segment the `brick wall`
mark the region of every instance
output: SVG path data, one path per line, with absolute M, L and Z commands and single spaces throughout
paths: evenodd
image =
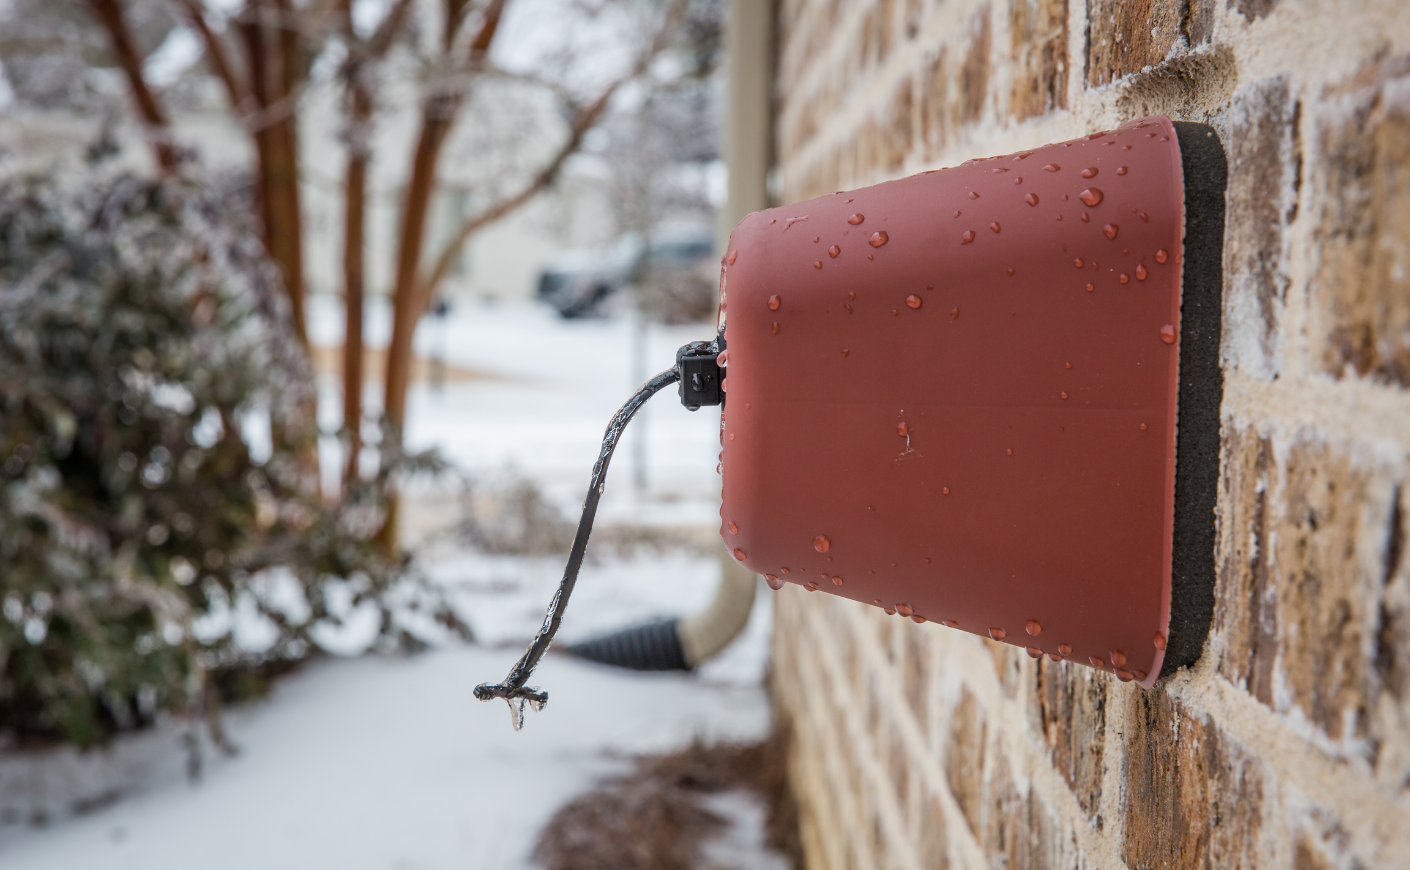
M 1086 668 L 1029 659 L 1023 651 L 791 586 L 779 593 L 774 673 L 777 697 L 796 734 L 793 762 L 809 867 L 1410 868 L 1410 558 L 1404 555 L 1410 505 L 1410 3 L 1399 0 L 782 0 L 778 12 L 776 138 L 783 202 L 1085 134 L 1154 112 L 1214 124 L 1230 152 L 1222 351 L 1225 371 L 1216 618 L 1201 662 L 1148 692 Z

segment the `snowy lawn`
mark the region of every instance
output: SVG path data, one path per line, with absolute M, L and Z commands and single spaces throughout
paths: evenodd
M 175 724 L 124 739 L 107 752 L 0 755 L 0 868 L 132 868 L 524 868 L 538 832 L 556 809 L 606 776 L 627 770 L 624 755 L 680 749 L 693 739 L 758 740 L 769 730 L 770 711 L 763 685 L 772 603 L 761 593 L 745 636 L 695 675 L 622 673 L 550 654 L 532 682 L 550 692 L 551 702 L 516 734 L 504 703 L 480 704 L 470 693 L 475 683 L 500 681 L 540 621 L 563 567 L 557 558 L 491 557 L 435 542 L 421 552 L 422 566 L 446 589 L 478 637 L 478 646 L 441 648 L 419 656 L 325 660 L 278 682 L 268 699 L 227 712 L 228 731 L 242 752 L 230 759 L 208 751 L 201 782 L 187 783 L 180 730 Z M 636 367 L 650 374 L 669 366 L 680 343 L 710 336 L 710 326 L 651 330 L 640 367 L 633 359 L 635 328 L 625 319 L 568 323 L 535 305 L 461 305 L 445 322 L 428 322 L 418 335 L 418 351 L 482 376 L 448 383 L 439 392 L 417 383 L 410 394 L 407 439 L 415 447 L 436 447 L 473 475 L 494 475 L 510 467 L 539 486 L 574 521 L 604 426 L 637 384 Z M 651 403 L 619 449 L 598 522 L 658 526 L 707 538 L 718 525 L 718 415 L 706 410 L 691 415 L 669 390 Z M 690 614 L 709 602 L 719 575 L 717 555 L 686 547 L 626 556 L 591 550 L 560 637 L 572 641 L 652 617 Z M 339 312 L 325 299 L 311 310 L 315 342 L 339 344 Z M 372 346 L 385 345 L 385 311 L 373 308 L 369 333 Z M 339 407 L 336 384 L 325 384 L 325 407 Z M 42 828 L 29 823 L 39 810 L 52 820 Z

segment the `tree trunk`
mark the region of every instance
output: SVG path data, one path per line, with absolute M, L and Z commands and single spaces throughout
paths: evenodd
M 388 352 L 385 388 L 384 412 L 399 434 L 404 424 L 406 398 L 411 367 L 414 331 L 425 306 L 419 295 L 419 271 L 439 155 L 450 127 L 451 110 L 437 100 L 427 107 L 404 202 L 393 298 L 393 330 Z
M 301 341 L 307 344 L 295 111 L 291 99 L 294 53 L 289 43 L 294 34 L 286 29 L 282 11 L 263 3 L 256 3 L 249 18 L 241 24 L 247 50 L 251 94 L 258 108 L 254 122 L 254 135 L 259 164 L 258 188 L 266 248 L 281 270 L 289 300 L 294 327 Z
M 343 424 L 348 434 L 348 453 L 344 476 L 348 480 L 357 477 L 361 438 L 362 402 L 364 366 L 363 328 L 364 306 L 364 233 L 368 147 L 372 109 L 371 97 L 360 78 L 367 71 L 355 69 L 349 79 L 351 91 L 351 114 L 349 152 L 345 183 L 344 274 L 346 321 L 343 362 L 343 383 L 344 387 Z

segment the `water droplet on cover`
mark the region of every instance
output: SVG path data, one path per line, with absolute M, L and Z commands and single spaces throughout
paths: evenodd
M 1115 224 L 1107 224 L 1103 226 L 1103 232 L 1109 240 L 1113 240 L 1117 237 L 1119 230 L 1119 226 Z
M 814 241 L 815 244 L 820 242 L 820 236 L 815 236 Z
M 870 245 L 876 249 L 886 244 L 890 240 L 887 231 L 876 231 L 868 240 Z
M 780 570 L 782 574 L 789 574 L 790 570 L 787 566 L 783 566 Z
M 781 589 L 786 582 L 777 576 L 772 574 L 765 574 L 766 584 L 772 589 L 776 591 Z
M 1173 325 L 1167 324 L 1161 328 L 1160 335 L 1163 342 L 1167 344 L 1173 344 L 1176 339 L 1176 334 Z
M 1095 288 L 1095 285 L 1091 283 L 1087 283 L 1085 286 L 1086 292 L 1093 292 Z
M 914 614 L 910 617 L 913 622 L 919 624 L 923 624 L 927 622 L 927 620 L 925 617 L 918 614 Z
M 822 269 L 823 265 L 820 261 L 815 261 L 814 265 L 813 263 L 815 269 Z
M 1138 681 L 1144 681 L 1147 676 L 1147 672 L 1138 670 L 1133 673 Z
M 834 585 L 838 585 L 839 586 L 843 584 L 843 577 L 835 575 L 830 578 Z
M 1058 647 L 1059 653 L 1064 656 L 1070 655 L 1072 651 L 1070 645 L 1064 643 L 1060 643 Z
M 1042 625 L 1036 620 L 1028 620 L 1025 624 L 1025 631 L 1031 636 L 1035 637 L 1040 635 L 1042 631 Z
M 1027 647 L 1025 650 L 1028 655 L 1032 658 L 1037 659 L 1043 657 L 1043 650 L 1033 647 Z
M 1035 194 L 1031 192 L 1025 196 L 1025 201 L 1031 206 L 1035 206 L 1039 204 L 1039 197 Z
M 727 259 L 727 264 L 731 266 L 734 265 L 737 259 L 738 250 L 730 252 Z
M 942 486 L 942 495 L 949 495 L 951 491 L 948 486 Z
M 780 328 L 778 322 L 773 322 L 771 325 L 771 329 L 772 333 L 776 335 L 779 334 Z
M 1011 449 L 1007 449 L 1006 451 L 1006 455 L 1011 456 L 1013 455 L 1013 450 Z
M 951 310 L 950 315 L 952 320 L 957 320 L 959 316 L 959 311 L 958 307 Z
M 919 309 L 922 305 L 922 298 L 913 294 L 905 298 L 905 304 L 912 309 Z
M 1142 431 L 1146 431 L 1148 427 L 1146 423 L 1141 423 L 1139 427 Z
M 865 219 L 863 214 L 855 213 L 848 217 L 847 222 L 852 225 L 860 225 Z
M 896 611 L 903 616 L 908 617 L 913 614 L 913 610 L 907 603 L 898 603 L 896 606 Z
M 960 217 L 962 213 L 959 209 L 954 212 L 954 218 L 956 218 Z
M 958 622 L 954 620 L 942 620 L 941 623 L 943 625 L 950 628 L 958 628 Z
M 1103 201 L 1104 196 L 1101 190 L 1096 188 L 1090 188 L 1083 191 L 1079 194 L 1079 198 L 1085 204 L 1090 207 L 1094 207 Z
M 734 557 L 741 562 L 746 561 L 747 555 L 741 548 L 736 548 L 733 552 Z
M 1114 650 L 1109 653 L 1111 663 L 1116 666 L 1123 666 L 1126 662 L 1126 656 L 1119 650 Z
M 1097 167 L 1089 167 L 1082 170 L 1080 174 L 1082 178 L 1091 178 L 1096 176 L 1099 171 Z
M 906 437 L 909 433 L 909 428 L 907 423 L 903 421 L 895 428 L 899 437 Z
M 1090 215 L 1085 211 L 1081 213 L 1080 218 L 1083 222 L 1090 222 Z
M 1133 679 L 1133 675 L 1129 672 L 1119 668 L 1115 668 L 1115 673 L 1119 680 L 1123 682 L 1129 682 Z
M 840 247 L 833 245 L 828 248 L 828 253 L 830 258 L 835 258 L 841 254 Z
M 962 245 L 968 244 L 973 242 L 975 238 L 975 234 L 973 230 L 966 230 L 962 235 L 961 240 Z
M 990 637 L 994 640 L 1001 641 L 1006 638 L 1006 632 L 999 628 L 991 627 L 988 632 Z
M 1045 171 L 1050 172 L 1056 172 L 1060 170 L 1060 165 L 1050 163 L 1043 167 Z
M 969 198 L 972 200 L 977 200 L 981 196 L 976 192 L 972 190 L 969 194 Z
M 830 550 L 831 544 L 830 538 L 825 535 L 819 535 L 813 539 L 813 545 L 815 550 L 819 553 L 826 553 Z
M 1060 397 L 1064 400 L 1068 399 L 1069 397 L 1068 393 L 1064 391 L 1060 393 Z
M 989 226 L 992 232 L 996 233 L 1000 233 L 1001 227 L 998 221 L 992 222 Z
M 733 441 L 735 440 L 735 435 L 736 434 L 732 433 L 730 435 L 730 440 Z
M 1116 171 L 1116 175 L 1120 176 L 1124 176 L 1129 171 L 1127 166 L 1123 166 L 1118 167 Z M 1130 147 L 1128 146 L 1124 146 L 1124 149 Z
M 1159 650 L 1165 650 L 1167 646 L 1167 640 L 1164 634 L 1160 633 L 1156 633 L 1153 639 L 1154 647 Z
M 1167 262 L 1169 256 L 1167 251 L 1164 249 L 1158 249 L 1155 255 L 1155 259 L 1158 264 L 1163 264 Z
M 1089 661 L 1092 666 L 1098 668 L 1104 667 L 1104 663 L 1102 659 L 1098 657 L 1092 656 L 1094 657 L 1089 657 Z
M 853 313 L 853 309 L 851 305 L 847 303 L 843 303 L 843 307 L 846 312 L 850 314 Z
M 732 534 L 738 534 L 738 528 L 736 523 L 730 522 L 728 525 L 729 532 Z
M 1010 170 L 1006 167 L 999 167 L 992 170 L 995 173 L 1002 173 L 1007 172 Z
M 1056 663 L 1063 661 L 1063 656 L 1053 653 L 1049 653 L 1048 657 L 1051 661 Z
M 1007 275 L 1011 277 L 1015 275 L 1015 269 L 1009 267 L 1006 271 Z
M 897 613 L 896 609 L 887 607 L 889 608 L 884 608 L 884 612 L 889 616 L 894 615 Z
M 774 311 L 779 309 L 781 302 L 781 297 L 778 295 L 771 295 L 766 303 L 769 310 Z
M 1119 283 L 1123 285 L 1129 283 L 1129 277 L 1126 273 L 1121 273 L 1118 277 Z
M 816 581 L 808 581 L 805 585 L 805 589 L 811 592 L 817 591 L 818 585 Z
M 1143 264 L 1138 264 L 1135 269 L 1135 275 L 1138 280 L 1144 281 L 1147 277 L 1147 271 Z

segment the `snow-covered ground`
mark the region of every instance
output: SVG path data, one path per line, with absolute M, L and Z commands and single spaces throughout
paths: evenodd
M 764 737 L 770 714 L 763 683 L 772 601 L 761 593 L 747 631 L 733 647 L 693 675 L 620 672 L 550 655 L 533 681 L 552 695 L 547 710 L 528 713 L 524 732 L 514 733 L 504 703 L 480 704 L 470 693 L 476 683 L 500 680 L 539 623 L 563 567 L 557 559 L 479 555 L 443 542 L 426 546 L 421 564 L 444 587 L 477 633 L 478 645 L 440 648 L 418 656 L 323 660 L 279 682 L 267 700 L 228 711 L 228 731 L 242 752 L 231 759 L 209 753 L 201 782 L 186 781 L 180 728 L 172 725 L 125 739 L 104 753 L 0 757 L 0 868 L 33 868 L 524 868 L 538 831 L 554 810 L 604 776 L 625 770 L 624 755 L 677 749 L 696 737 L 742 740 Z M 709 336 L 710 326 L 650 330 L 642 357 L 630 319 L 566 322 L 534 305 L 463 305 L 442 322 L 425 323 L 417 347 L 481 378 L 448 382 L 440 391 L 418 383 L 410 395 L 407 439 L 416 447 L 435 447 L 473 475 L 495 475 L 509 467 L 539 485 L 566 512 L 576 510 L 607 419 L 646 374 L 668 367 L 680 343 Z M 622 522 L 709 531 L 718 525 L 718 416 L 706 410 L 691 415 L 669 391 L 653 402 L 619 449 L 598 524 Z M 570 641 L 656 616 L 684 615 L 706 606 L 719 578 L 718 557 L 689 549 L 596 554 L 585 567 L 560 637 Z M 313 333 L 318 344 L 340 344 L 338 311 L 322 299 L 313 308 Z M 385 309 L 373 309 L 370 336 L 373 346 L 386 343 Z M 34 810 L 47 808 L 52 822 L 43 828 L 28 824 Z M 327 405 L 337 408 L 336 390 L 330 383 Z M 732 841 L 758 840 L 734 831 Z

